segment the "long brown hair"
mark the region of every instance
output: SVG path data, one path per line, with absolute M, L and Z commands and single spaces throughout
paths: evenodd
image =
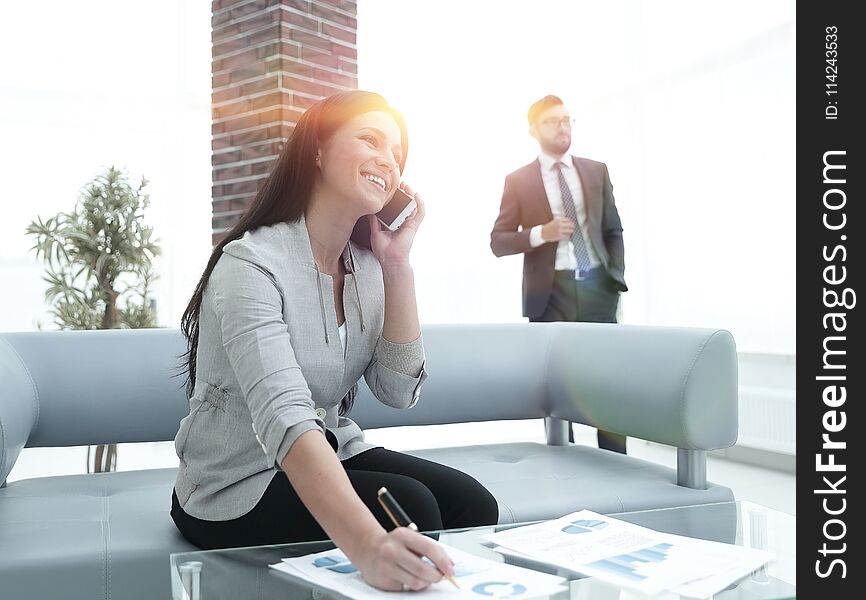
M 386 112 L 394 118 L 401 131 L 402 156 L 399 167 L 402 173 L 408 151 L 408 139 L 405 123 L 399 112 L 389 106 L 381 95 L 370 92 L 355 90 L 335 94 L 315 103 L 299 119 L 273 169 L 252 203 L 240 219 L 214 247 L 207 265 L 182 316 L 181 329 L 187 341 L 187 350 L 181 357 L 181 369 L 187 373 L 186 386 L 187 395 L 192 397 L 196 379 L 196 363 L 199 334 L 199 317 L 204 293 L 211 274 L 225 247 L 229 242 L 239 239 L 248 231 L 281 222 L 297 222 L 305 212 L 309 204 L 317 171 L 315 161 L 320 145 L 329 139 L 337 129 L 354 117 L 372 111 Z M 366 224 L 366 218 L 361 218 L 358 224 Z

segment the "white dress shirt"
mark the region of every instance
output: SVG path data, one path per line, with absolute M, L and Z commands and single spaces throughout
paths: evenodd
M 583 236 L 590 261 L 590 268 L 598 267 L 601 262 L 591 243 L 587 228 L 587 215 L 584 206 L 583 190 L 579 176 L 570 155 L 565 154 L 559 162 L 563 163 L 562 173 L 573 197 L 576 213 L 579 221 L 578 225 Z M 558 175 L 555 164 L 559 159 L 542 152 L 538 158 L 540 163 L 541 175 L 549 204 L 554 217 L 566 217 L 563 207 Z M 573 244 L 570 239 L 565 239 L 558 242 L 556 251 L 555 270 L 576 270 L 577 262 Z M 543 225 L 536 225 L 530 229 L 530 245 L 534 248 L 548 242 L 543 239 L 541 232 Z

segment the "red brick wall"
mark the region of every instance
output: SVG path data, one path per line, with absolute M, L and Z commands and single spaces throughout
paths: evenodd
M 212 207 L 212 240 L 215 244 L 250 203 L 270 170 L 300 114 L 316 100 L 338 91 L 357 88 L 356 5 L 355 0 L 213 0 L 212 5 Z

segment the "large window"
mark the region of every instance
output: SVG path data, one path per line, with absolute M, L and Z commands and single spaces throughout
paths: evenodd
M 427 198 L 428 216 L 418 238 L 415 259 L 421 315 L 426 322 L 520 321 L 520 257 L 494 258 L 489 248 L 489 232 L 498 211 L 504 175 L 536 157 L 537 147 L 527 131 L 526 114 L 529 104 L 550 92 L 564 98 L 576 120 L 571 153 L 607 162 L 625 231 L 626 274 L 631 290 L 622 297 L 624 323 L 720 327 L 733 331 L 740 350 L 794 354 L 794 5 L 791 1 L 761 2 L 521 2 L 442 0 L 425 4 L 395 0 L 360 0 L 359 5 L 358 61 L 360 87 L 379 91 L 407 115 L 412 144 L 405 178 Z

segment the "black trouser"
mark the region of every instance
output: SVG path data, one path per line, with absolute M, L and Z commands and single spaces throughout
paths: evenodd
M 530 318 L 530 322 L 555 322 L 559 321 L 615 323 L 619 297 L 615 281 L 609 276 L 604 268 L 599 267 L 590 271 L 584 279 L 576 280 L 573 271 L 556 271 L 550 299 L 544 312 L 538 318 Z M 598 429 L 598 447 L 626 454 L 626 436 Z M 574 442 L 573 426 L 569 423 L 569 441 Z
M 377 501 L 377 490 L 385 485 L 422 531 L 457 528 L 494 524 L 498 523 L 498 507 L 495 499 L 481 484 L 467 474 L 437 463 L 382 448 L 373 448 L 342 462 L 351 483 L 361 499 L 385 528 L 389 531 L 395 527 Z M 284 474 L 278 472 L 255 507 L 240 517 L 224 521 L 207 521 L 187 515 L 179 504 L 176 494 L 172 495 L 171 517 L 184 537 L 199 548 L 209 549 L 287 543 L 329 539 L 327 535 L 306 508 Z

